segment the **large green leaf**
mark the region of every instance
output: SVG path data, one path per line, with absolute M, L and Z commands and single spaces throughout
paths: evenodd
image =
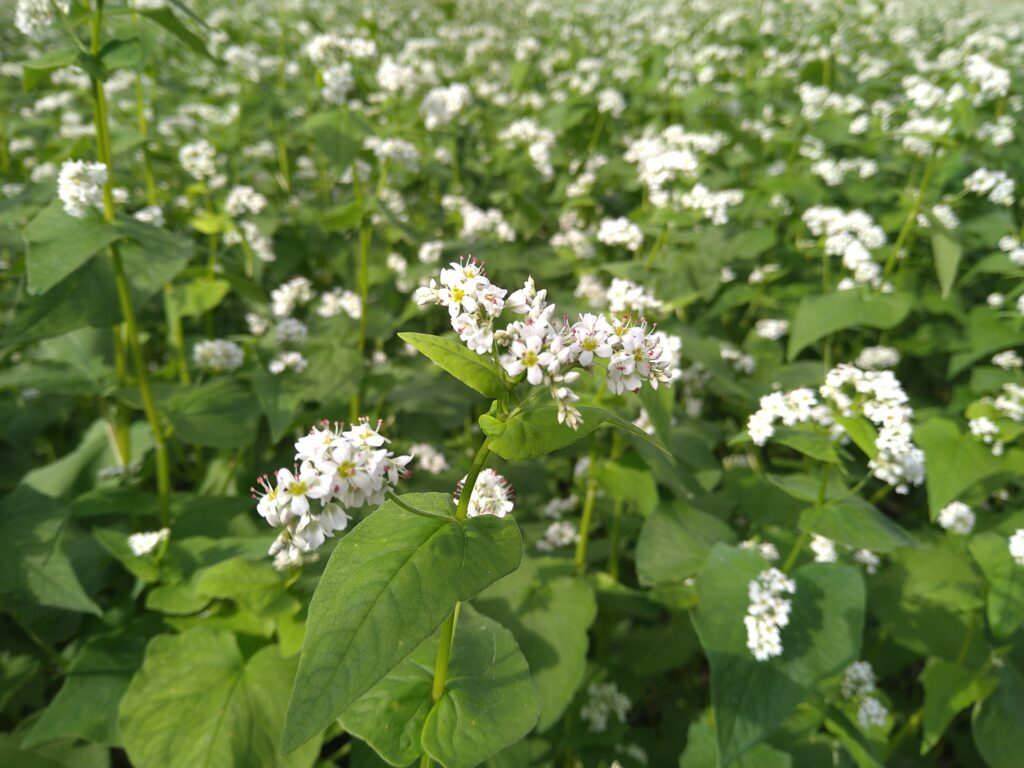
M 132 677 L 141 664 L 146 643 L 143 634 L 123 632 L 91 638 L 86 642 L 69 667 L 61 688 L 28 733 L 24 745 L 31 746 L 63 738 L 75 738 L 111 746 L 121 746 L 121 738 L 117 727 L 119 703 Z
M 65 213 L 61 202 L 57 200 L 42 210 L 26 227 L 23 234 L 27 246 L 26 263 L 29 293 L 37 295 L 46 292 L 71 274 L 97 253 L 122 236 L 115 226 L 105 223 L 98 214 L 79 219 Z
M 162 27 L 177 38 L 191 50 L 206 58 L 212 59 L 202 39 L 186 27 L 177 17 L 170 8 L 157 8 L 153 9 L 137 9 L 136 13 Z
M 492 452 L 509 461 L 519 461 L 544 455 L 576 443 L 607 422 L 664 450 L 651 436 L 631 423 L 611 412 L 601 408 L 589 406 L 578 407 L 583 421 L 576 431 L 558 422 L 558 408 L 554 406 L 541 406 L 515 415 L 502 422 L 486 414 L 480 417 L 481 428 L 490 438 L 489 447 Z
M 157 390 L 158 407 L 169 419 L 178 438 L 187 443 L 218 448 L 237 448 L 251 444 L 255 438 L 259 420 L 259 411 L 254 397 L 237 383 L 227 377 L 196 385 L 166 385 Z M 130 393 L 130 398 L 135 399 L 135 393 Z
M 804 349 L 816 341 L 840 330 L 858 327 L 889 329 L 896 327 L 907 317 L 913 305 L 911 297 L 901 294 L 881 294 L 858 289 L 821 295 L 808 295 L 803 298 L 797 308 L 790 328 L 787 354 L 789 359 L 793 359 Z
M 295 659 L 283 659 L 275 646 L 266 646 L 247 658 L 241 651 L 234 634 L 197 627 L 179 635 L 160 635 L 149 642 L 142 668 L 135 674 L 120 704 L 120 727 L 129 759 L 136 768 L 167 768 L 279 766 L 311 766 L 320 749 L 314 740 L 300 751 L 283 758 L 278 756 L 278 739 L 284 719 L 285 704 L 295 671 Z
M 958 713 L 989 694 L 996 684 L 994 678 L 976 673 L 958 664 L 932 656 L 927 662 L 919 678 L 924 690 L 924 702 L 922 710 L 922 729 L 921 754 L 927 753 L 940 741 L 946 729 Z
M 478 355 L 470 350 L 463 344 L 451 338 L 418 333 L 400 333 L 399 337 L 458 380 L 488 398 L 497 399 L 505 393 L 505 387 L 492 359 Z
M 756 553 L 719 544 L 713 549 L 697 581 L 700 603 L 692 618 L 709 661 L 711 673 L 711 697 L 715 712 L 721 765 L 726 765 L 765 738 L 792 712 L 818 680 L 838 673 L 859 656 L 865 609 L 865 588 L 859 571 L 849 566 L 811 563 L 802 567 L 795 573 L 796 587 L 789 626 L 782 630 L 783 655 L 764 662 L 756 661 L 747 647 L 744 619 L 749 603 L 748 584 L 768 565 Z
M 479 610 L 499 622 L 512 632 L 530 666 L 531 676 L 540 698 L 540 712 L 537 724 L 538 731 L 543 732 L 556 723 L 572 700 L 585 675 L 588 644 L 588 630 L 596 617 L 597 609 L 592 586 L 585 580 L 568 575 L 569 561 L 556 561 L 525 559 L 520 568 L 484 591 L 473 603 Z
M 446 768 L 471 768 L 524 737 L 537 721 L 537 693 L 530 679 L 530 669 L 511 632 L 467 605 L 461 608 L 443 695 L 435 702 L 431 695 L 434 662 L 439 644 L 436 633 L 340 716 L 342 727 L 371 744 L 391 765 L 405 766 L 425 751 Z
M 988 584 L 986 602 L 988 622 L 992 632 L 999 639 L 1009 638 L 1024 622 L 1024 569 L 1014 560 L 1009 551 L 1007 536 L 994 531 L 987 531 L 972 538 L 968 545 L 970 552 L 980 567 Z
M 988 477 L 1005 471 L 1005 462 L 1001 458 L 993 456 L 990 449 L 972 436 L 967 434 L 962 434 L 954 422 L 945 419 L 933 418 L 914 428 L 914 439 L 925 453 L 927 491 L 930 517 L 935 520 L 942 508 L 959 497 L 976 483 Z
M 989 768 L 1019 768 L 1021 761 L 1020 733 L 1024 726 L 1024 676 L 1009 662 L 994 670 L 998 686 L 993 694 L 976 706 L 972 723 L 972 728 L 974 743 Z
M 64 533 L 71 511 L 59 502 L 27 486 L 20 486 L 0 502 L 0 538 L 7 548 L 7 553 L 0 561 L 0 594 L 6 599 L 38 605 L 100 615 L 101 611 L 85 592 L 77 576 L 64 546 Z
M 655 510 L 644 522 L 638 540 L 636 554 L 637 575 L 641 583 L 648 586 L 667 583 L 680 583 L 698 572 L 704 564 L 713 545 L 719 542 L 732 543 L 736 538 L 729 527 L 713 516 L 682 503 L 672 505 L 664 505 Z
M 522 556 L 521 536 L 514 519 L 484 516 L 463 520 L 430 518 L 416 515 L 388 501 L 344 537 L 334 551 L 310 603 L 306 633 L 281 748 L 288 753 L 313 737 L 389 672 L 439 626 L 458 602 L 466 600 L 518 566 Z M 442 515 L 451 515 L 451 497 L 443 494 L 410 494 L 403 497 L 408 504 Z
M 882 553 L 889 552 L 901 547 L 914 546 L 915 542 L 901 527 L 877 510 L 875 506 L 855 495 L 841 500 L 832 501 L 820 507 L 808 508 L 801 513 L 799 525 L 802 530 L 823 536 L 854 548 L 863 548 Z

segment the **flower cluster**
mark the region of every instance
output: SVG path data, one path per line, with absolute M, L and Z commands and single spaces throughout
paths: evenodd
M 944 507 L 939 513 L 937 520 L 938 524 L 944 529 L 959 535 L 969 535 L 974 527 L 976 519 L 973 510 L 966 504 L 959 501 L 954 501 Z
M 748 586 L 749 605 L 744 621 L 747 633 L 747 646 L 757 661 L 764 661 L 782 654 L 781 629 L 788 625 L 792 606 L 791 601 L 782 595 L 787 594 L 795 594 L 796 584 L 781 571 L 775 568 L 770 568 L 761 572 Z
M 473 517 L 484 515 L 488 515 L 503 518 L 514 509 L 514 492 L 507 480 L 501 475 L 491 468 L 486 468 L 480 472 L 474 485 L 467 508 L 467 517 Z M 460 498 L 467 478 L 465 476 L 458 484 L 455 496 L 457 501 Z
M 805 211 L 802 218 L 812 235 L 823 238 L 823 246 L 826 254 L 841 257 L 843 266 L 853 274 L 842 279 L 837 287 L 842 290 L 864 285 L 883 290 L 891 290 L 891 286 L 883 283 L 881 266 L 873 259 L 871 252 L 883 246 L 887 240 L 884 231 L 865 211 L 859 209 L 847 212 L 835 207 L 815 206 Z
M 548 525 L 543 536 L 536 544 L 537 549 L 544 552 L 550 552 L 559 548 L 576 544 L 580 538 L 579 532 L 574 524 L 569 521 L 558 520 Z
M 1015 181 L 1004 171 L 993 171 L 980 167 L 964 179 L 964 188 L 968 191 L 980 195 L 987 196 L 990 201 L 998 205 L 1005 206 L 1013 205 L 1015 198 Z
M 613 713 L 618 721 L 624 724 L 632 705 L 631 700 L 617 688 L 614 682 L 607 682 L 603 683 L 591 682 L 587 689 L 588 700 L 581 709 L 580 714 L 581 718 L 587 722 L 589 730 L 595 733 L 602 733 L 607 730 L 608 722 Z
M 862 729 L 866 730 L 873 726 L 883 727 L 890 713 L 877 697 L 871 695 L 876 691 L 876 680 L 874 671 L 871 664 L 866 661 L 858 661 L 851 664 L 847 669 L 841 684 L 841 693 L 844 699 L 858 703 L 857 719 Z
M 130 534 L 127 539 L 127 544 L 135 557 L 140 557 L 152 553 L 164 542 L 168 540 L 171 532 L 170 529 L 165 527 L 155 531 L 141 532 Z
M 197 368 L 215 373 L 222 372 L 231 372 L 241 367 L 244 361 L 244 352 L 238 344 L 229 340 L 221 339 L 208 339 L 197 342 L 192 349 L 193 361 Z
M 658 333 L 648 331 L 646 322 L 633 323 L 623 319 L 592 314 L 581 314 L 577 322 L 558 325 L 552 320 L 556 306 L 546 301 L 546 291 L 536 289 L 532 278 L 506 299 L 507 291 L 491 284 L 478 261 L 464 260 L 441 270 L 439 283 L 435 280 L 416 291 L 415 299 L 420 305 L 434 303 L 448 308 L 453 328 L 470 349 L 481 355 L 491 354 L 495 345 L 500 350 L 499 361 L 509 377 L 524 375 L 530 384 L 547 386 L 559 409 L 558 420 L 576 429 L 582 421 L 579 411 L 572 405 L 578 398 L 569 386 L 580 377 L 575 368 L 591 369 L 599 358 L 607 363 L 606 383 L 615 394 L 638 390 L 645 380 L 654 387 L 672 380 L 675 360 L 671 349 L 665 348 Z M 494 321 L 505 308 L 525 318 L 513 321 L 505 329 L 495 332 Z
M 1009 537 L 1008 548 L 1009 552 L 1014 561 L 1020 566 L 1024 566 L 1024 529 L 1018 529 Z
M 389 441 L 365 419 L 345 429 L 345 424 L 324 422 L 295 443 L 295 466 L 293 470 L 282 468 L 276 472 L 273 481 L 265 475 L 259 479 L 259 488 L 252 489 L 259 513 L 271 526 L 283 529 L 269 550 L 279 571 L 300 564 L 337 531 L 344 530 L 349 522 L 348 510 L 381 503 L 402 475 L 412 456 L 397 456 L 385 447 Z
M 878 430 L 876 440 L 877 456 L 869 461 L 869 468 L 877 479 L 895 487 L 897 493 L 908 493 L 910 486 L 919 486 L 925 481 L 924 453 L 912 441 L 911 418 L 913 414 L 902 386 L 891 371 L 865 371 L 851 364 L 841 364 L 827 373 L 825 382 L 817 392 L 809 388 L 800 388 L 786 393 L 774 392 L 761 398 L 759 410 L 748 418 L 747 431 L 755 444 L 763 446 L 774 433 L 777 421 L 788 427 L 814 421 L 837 437 L 845 437 L 845 429 L 833 420 L 836 414 L 849 418 L 863 414 Z
M 30 37 L 36 36 L 53 24 L 55 10 L 63 14 L 68 14 L 70 7 L 70 0 L 18 0 L 14 19 L 15 27 L 23 34 Z
M 108 171 L 105 164 L 78 160 L 76 161 L 66 161 L 62 164 L 58 178 L 58 195 L 67 214 L 76 218 L 84 218 L 90 210 L 94 210 L 103 204 L 103 188 L 108 178 Z
M 449 123 L 468 106 L 471 100 L 471 92 L 465 84 L 455 83 L 448 86 L 432 88 L 426 95 L 421 103 L 420 110 L 424 117 L 425 127 L 430 131 Z

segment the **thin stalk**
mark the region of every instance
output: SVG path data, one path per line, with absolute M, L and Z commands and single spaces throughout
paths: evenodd
M 361 302 L 358 330 L 358 339 L 357 346 L 361 362 L 365 366 L 369 285 L 369 254 L 373 231 L 369 220 L 365 212 L 365 203 L 358 175 L 353 168 L 354 174 L 354 180 L 360 211 L 359 248 L 359 259 L 357 277 L 357 285 Z M 362 378 L 361 378 L 350 401 L 350 420 L 355 421 L 361 414 Z
M 459 161 L 457 136 L 452 136 L 450 143 L 451 165 L 452 180 L 451 178 L 451 190 L 453 194 L 458 194 L 461 190 L 461 173 Z
M 596 148 L 605 123 L 607 119 L 607 113 L 601 113 L 596 122 L 587 146 L 587 154 L 588 156 L 592 154 Z
M 448 666 L 450 661 L 456 627 L 461 604 L 456 603 L 454 610 L 441 626 L 438 650 L 436 658 L 432 687 L 432 699 L 436 702 L 444 695 Z M 468 514 L 468 505 L 476 482 L 488 459 L 490 438 L 486 438 L 479 448 L 461 489 L 456 514 L 456 520 L 465 520 Z M 428 768 L 433 763 L 430 757 L 425 751 L 421 756 L 420 764 L 421 768 Z
M 884 266 L 883 279 L 887 279 L 891 275 L 897 264 L 900 251 L 909 243 L 909 239 L 915 228 L 916 218 L 929 185 L 935 164 L 935 153 L 933 152 L 928 158 L 917 193 L 891 252 Z
M 169 523 L 170 472 L 165 439 L 160 423 L 151 389 L 145 360 L 141 347 L 139 331 L 126 273 L 118 244 L 114 242 L 109 248 L 118 299 L 123 318 L 127 345 L 133 361 L 144 412 L 153 434 L 157 473 L 157 488 L 160 501 L 161 525 L 166 527 Z M 97 147 L 99 158 L 107 167 L 107 179 L 103 191 L 103 217 L 108 224 L 114 223 L 113 182 L 113 166 L 106 98 L 103 81 L 92 79 L 94 97 L 94 114 L 97 131 Z M 91 22 L 91 49 L 95 55 L 99 52 L 101 44 L 102 14 L 103 2 L 98 0 Z
M 579 575 L 583 575 L 586 570 L 586 555 L 590 529 L 595 505 L 597 485 L 593 465 L 596 458 L 592 449 L 590 458 L 591 462 L 589 467 L 578 540 L 575 552 L 575 572 Z
M 621 500 L 616 500 L 613 507 L 612 521 L 610 533 L 610 551 L 607 571 L 614 579 L 618 580 L 619 574 L 619 558 L 618 556 L 621 531 L 621 520 L 623 509 L 623 505 Z
M 794 566 L 800 553 L 809 542 L 812 535 L 804 530 L 800 535 L 787 557 L 781 570 L 786 573 L 790 572 Z M 816 501 L 816 507 L 821 508 L 824 504 L 826 499 L 829 475 L 832 466 L 827 464 L 822 468 Z

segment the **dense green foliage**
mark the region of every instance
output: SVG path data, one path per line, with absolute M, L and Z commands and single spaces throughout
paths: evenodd
M 0 765 L 30 768 L 340 766 L 620 768 L 1019 767 L 1024 709 L 1024 248 L 1015 180 L 1024 176 L 1015 116 L 1024 113 L 1024 22 L 909 12 L 897 2 L 544 2 L 338 3 L 328 0 L 17 0 L 0 8 L 0 494 Z

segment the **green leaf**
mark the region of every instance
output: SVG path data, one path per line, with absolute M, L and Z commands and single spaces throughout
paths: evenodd
M 901 547 L 916 546 L 915 542 L 904 529 L 877 510 L 874 505 L 856 496 L 827 503 L 821 507 L 805 509 L 800 516 L 800 528 L 807 532 L 817 534 L 857 549 L 862 548 L 881 553 L 890 552 Z
M 956 424 L 949 420 L 933 418 L 917 426 L 914 431 L 914 440 L 925 452 L 926 480 L 930 518 L 934 521 L 943 507 L 957 499 L 976 483 L 990 476 L 1004 471 L 1003 463 L 991 453 L 990 449 L 972 436 L 967 434 L 961 434 Z
M 818 431 L 814 427 L 800 428 L 789 428 L 784 427 L 777 429 L 772 437 L 772 441 L 790 448 L 800 453 L 816 460 L 832 464 L 839 464 L 840 460 L 835 448 L 835 440 L 830 436 Z
M 994 671 L 999 685 L 993 694 L 982 701 L 975 709 L 972 726 L 974 744 L 989 768 L 1019 768 L 1021 761 L 1020 732 L 1024 727 L 1024 677 L 1011 663 L 1005 663 Z
M 28 747 L 62 738 L 76 738 L 110 746 L 121 746 L 121 740 L 117 725 L 119 703 L 132 677 L 141 664 L 147 639 L 140 634 L 124 632 L 90 638 L 83 646 L 70 665 L 62 686 L 26 736 L 24 746 Z
M 679 757 L 679 768 L 712 768 L 719 765 L 718 750 L 714 729 L 705 717 L 690 724 L 687 734 L 686 749 Z M 792 761 L 789 755 L 766 744 L 759 744 L 730 764 L 727 768 L 791 768 Z
M 202 39 L 186 27 L 177 17 L 170 8 L 158 8 L 156 9 L 137 9 L 135 12 L 144 18 L 161 26 L 196 53 L 211 60 L 215 60 L 207 49 Z
M 71 511 L 59 502 L 26 486 L 19 486 L 0 502 L 0 539 L 6 543 L 7 553 L 0 561 L 0 595 L 13 600 L 71 611 L 101 615 L 101 610 L 85 593 L 64 546 L 64 534 Z
M 804 349 L 818 340 L 838 331 L 858 327 L 889 329 L 896 327 L 907 317 L 913 305 L 912 298 L 902 294 L 880 294 L 856 289 L 847 291 L 839 291 L 825 295 L 810 295 L 803 298 L 797 308 L 790 327 L 787 355 L 791 361 Z
M 584 406 L 578 408 L 583 421 L 576 431 L 558 422 L 558 408 L 554 406 L 541 406 L 516 415 L 503 422 L 499 422 L 495 419 L 481 417 L 480 424 L 485 433 L 491 436 L 489 447 L 492 452 L 509 461 L 519 461 L 547 454 L 578 442 L 605 423 L 610 423 L 658 447 L 665 453 L 664 448 L 647 433 L 615 414 L 601 408 Z
M 596 474 L 600 487 L 614 499 L 630 504 L 643 516 L 649 515 L 658 505 L 658 496 L 657 485 L 648 467 L 636 467 L 610 460 L 602 463 Z
M 105 75 L 117 69 L 125 68 L 129 69 L 136 68 L 143 61 L 143 51 L 142 46 L 138 38 L 120 40 L 111 40 L 104 45 L 99 55 Z
M 65 214 L 61 201 L 55 200 L 30 221 L 23 233 L 27 248 L 26 263 L 29 293 L 35 295 L 44 293 L 66 278 L 96 254 L 122 236 L 115 226 L 105 223 L 98 214 L 79 219 Z
M 711 687 L 721 764 L 727 765 L 765 738 L 792 712 L 818 680 L 838 673 L 859 656 L 865 609 L 865 588 L 859 571 L 852 567 L 832 564 L 807 564 L 795 572 L 796 587 L 790 623 L 782 632 L 783 655 L 765 662 L 756 661 L 746 646 L 744 619 L 749 604 L 748 583 L 769 566 L 756 553 L 716 544 L 696 582 L 701 602 L 693 615 L 694 624 L 711 666 Z
M 839 414 L 833 417 L 836 422 L 843 427 L 846 433 L 862 452 L 871 459 L 877 458 L 878 452 L 877 443 L 877 431 L 868 419 L 862 416 L 845 417 Z
M 536 731 L 543 733 L 559 721 L 585 677 L 588 642 L 588 630 L 596 617 L 597 607 L 592 587 L 587 581 L 568 575 L 566 561 L 525 559 L 519 569 L 491 586 L 473 601 L 475 607 L 511 631 L 530 666 L 532 679 L 540 699 L 540 710 Z
M 81 50 L 76 46 L 70 46 L 54 50 L 28 61 L 22 62 L 22 83 L 25 91 L 31 91 L 52 71 L 75 63 Z
M 466 604 L 460 612 L 443 696 L 435 703 L 432 698 L 433 667 L 439 641 L 436 634 L 419 646 L 410 656 L 350 707 L 339 717 L 342 727 L 371 744 L 392 765 L 407 765 L 425 750 L 445 768 L 472 768 L 527 735 L 537 720 L 537 694 L 531 682 L 529 668 L 511 632 Z
M 922 710 L 922 731 L 921 754 L 926 754 L 939 742 L 947 728 L 957 714 L 988 694 L 995 688 L 995 678 L 980 675 L 958 664 L 931 656 L 919 678 L 924 690 L 924 702 Z
M 226 280 L 214 278 L 200 277 L 183 284 L 171 286 L 167 294 L 167 303 L 168 311 L 173 312 L 175 317 L 183 318 L 201 315 L 217 307 L 230 290 L 231 284 Z
M 712 547 L 719 542 L 732 543 L 736 538 L 729 527 L 713 516 L 682 503 L 671 505 L 662 505 L 645 520 L 640 532 L 636 552 L 637 575 L 641 584 L 648 586 L 669 583 L 680 583 L 697 573 L 703 566 Z
M 266 562 L 254 562 L 237 558 L 231 558 L 199 571 L 195 585 L 197 594 L 207 597 L 231 599 L 241 607 L 257 615 L 274 617 L 284 614 L 293 615 L 301 609 L 300 603 L 285 590 L 283 578 Z
M 522 555 L 521 537 L 514 519 L 482 516 L 465 520 L 427 518 L 412 514 L 389 500 L 341 540 L 324 571 L 310 604 L 306 633 L 281 747 L 288 753 L 314 736 L 387 674 L 439 626 L 459 602 L 467 600 L 518 566 Z M 451 515 L 451 497 L 444 494 L 407 494 L 404 502 L 440 514 Z
M 986 603 L 988 621 L 992 632 L 999 639 L 1009 638 L 1024 622 L 1024 569 L 1014 560 L 1009 551 L 1007 537 L 995 531 L 987 531 L 972 538 L 968 545 L 969 551 L 980 567 L 988 584 Z
M 169 386 L 161 390 L 158 396 L 158 408 L 168 416 L 178 438 L 187 443 L 218 448 L 238 448 L 251 444 L 255 439 L 259 418 L 259 411 L 254 397 L 237 383 L 227 378 L 223 378 L 197 385 Z
M 129 760 L 139 768 L 188 768 L 208 766 L 248 768 L 252 766 L 311 766 L 320 749 L 315 740 L 293 756 L 278 758 L 277 739 L 283 723 L 286 698 L 294 676 L 296 659 L 283 659 L 274 646 L 265 647 L 246 659 L 232 633 L 199 628 L 177 635 L 159 635 L 149 642 L 142 667 L 130 683 L 120 705 L 120 726 Z
M 400 333 L 398 337 L 415 348 L 445 371 L 466 385 L 492 400 L 499 398 L 505 393 L 505 387 L 491 359 L 476 354 L 459 342 L 449 338 L 417 333 Z
M 945 298 L 949 296 L 956 279 L 957 274 L 962 257 L 962 246 L 946 232 L 936 230 L 932 235 L 931 239 L 936 272 L 940 287 L 942 297 Z

